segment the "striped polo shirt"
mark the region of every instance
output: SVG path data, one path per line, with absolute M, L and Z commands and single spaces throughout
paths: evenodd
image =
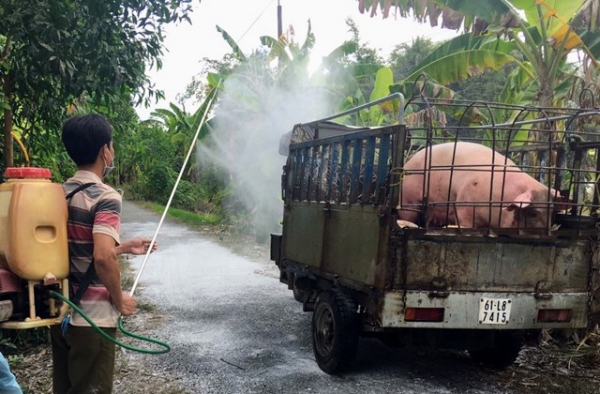
M 121 202 L 121 196 L 111 187 L 107 185 L 93 172 L 80 170 L 76 172 L 74 176 L 66 181 L 63 186 L 66 195 L 81 185 L 87 183 L 94 183 L 96 184 L 75 194 L 68 203 L 68 224 L 67 228 L 69 248 L 70 268 L 69 280 L 75 289 L 80 285 L 93 258 L 93 234 L 105 234 L 115 239 L 115 245 L 119 245 L 119 237 Z M 116 327 L 119 313 L 112 305 L 108 291 L 102 284 L 96 274 L 81 300 L 80 307 L 99 327 Z M 76 311 L 72 316 L 71 324 L 75 326 L 90 326 Z

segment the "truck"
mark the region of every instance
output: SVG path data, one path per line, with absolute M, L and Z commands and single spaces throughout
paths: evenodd
M 279 269 L 279 281 L 287 285 L 306 312 L 312 312 L 312 343 L 316 362 L 325 373 L 338 374 L 350 369 L 360 336 L 375 337 L 392 346 L 432 346 L 437 348 L 466 350 L 475 362 L 500 369 L 513 363 L 526 342 L 536 340 L 543 330 L 559 330 L 566 333 L 594 328 L 600 318 L 600 252 L 599 247 L 600 139 L 592 127 L 599 118 L 595 109 L 554 109 L 425 99 L 422 95 L 405 102 L 399 93 L 346 112 L 296 126 L 282 140 L 279 152 L 288 155 L 281 179 L 283 214 L 281 233 L 271 235 L 270 256 Z M 560 191 L 567 206 L 553 211 L 546 229 L 499 228 L 437 227 L 423 222 L 409 223 L 398 220 L 404 165 L 413 153 L 427 146 L 445 142 L 468 141 L 484 144 L 511 158 L 521 169 L 548 186 Z M 349 126 L 331 121 L 338 118 L 356 119 L 360 112 L 393 100 L 400 111 L 396 123 L 379 127 Z M 423 184 L 422 215 L 427 211 L 428 184 Z

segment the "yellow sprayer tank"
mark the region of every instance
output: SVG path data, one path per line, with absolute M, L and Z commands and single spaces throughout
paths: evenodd
M 24 168 L 8 168 L 5 173 L 8 182 L 0 184 L 0 266 L 6 268 L 22 279 L 31 280 L 41 280 L 49 273 L 59 280 L 67 278 L 69 269 L 67 229 L 67 208 L 64 191 L 61 185 L 50 181 L 51 173 L 49 169 L 26 167 Z

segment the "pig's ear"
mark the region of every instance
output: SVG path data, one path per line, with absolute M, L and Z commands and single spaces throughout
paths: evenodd
M 513 202 L 507 207 L 507 211 L 513 211 L 514 209 L 521 208 L 527 208 L 530 204 L 532 201 L 532 195 L 531 191 L 526 191 L 515 198 Z
M 562 197 L 560 191 L 557 190 L 553 188 L 550 188 L 550 194 L 551 198 L 555 201 L 558 201 L 563 198 Z
M 551 197 L 554 203 L 553 205 L 555 210 L 559 211 L 563 211 L 568 209 L 569 207 L 569 200 L 561 195 L 560 192 L 550 187 L 550 191 Z

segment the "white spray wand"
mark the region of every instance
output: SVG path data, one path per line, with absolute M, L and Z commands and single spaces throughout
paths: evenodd
M 207 103 L 205 111 L 199 124 L 189 149 L 171 193 L 161 217 L 159 223 L 153 236 L 137 276 L 130 291 L 130 295 L 133 296 L 150 254 L 155 244 L 155 242 L 159 232 L 175 194 L 178 186 L 194 148 L 196 141 L 210 109 L 212 107 L 212 103 L 216 96 L 219 86 L 214 89 L 214 95 Z

